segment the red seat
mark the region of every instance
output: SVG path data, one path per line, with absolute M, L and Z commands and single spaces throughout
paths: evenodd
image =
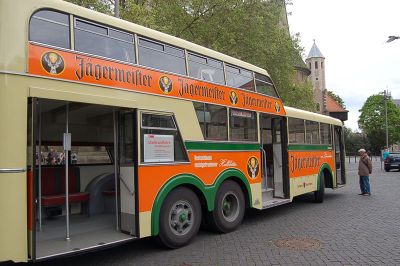
M 43 207 L 48 207 L 64 205 L 66 200 L 65 191 L 65 168 L 61 167 L 42 167 L 41 172 L 41 203 Z M 68 172 L 69 172 L 68 186 L 69 190 L 69 202 L 72 203 L 81 202 L 85 202 L 89 201 L 90 194 L 87 192 L 80 192 L 80 174 L 79 167 L 74 167 L 70 167 Z

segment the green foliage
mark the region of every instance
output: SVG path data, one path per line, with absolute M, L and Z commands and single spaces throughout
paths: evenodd
M 344 109 L 346 108 L 345 104 L 342 98 L 338 95 L 331 91 L 328 91 L 328 95 L 331 97 Z
M 349 128 L 345 127 L 343 128 L 346 152 L 349 155 L 357 155 L 357 151 L 361 148 L 363 148 L 367 150 L 371 150 L 371 146 L 366 135 L 363 133 L 358 132 L 354 132 Z M 375 151 L 374 151 L 373 154 L 379 154 L 374 152 L 377 152 Z
M 384 97 L 383 92 L 379 94 L 370 96 L 366 101 L 363 106 L 359 111 L 361 112 L 358 122 L 360 128 L 367 136 L 371 145 L 371 149 L 375 152 L 378 152 L 386 143 L 385 105 Z M 396 142 L 400 141 L 400 110 L 392 100 L 388 100 L 387 103 L 388 137 L 389 135 L 389 145 Z
M 314 100 L 314 97 L 311 83 L 309 82 L 305 82 L 307 83 L 299 84 L 293 84 L 286 93 L 285 96 L 285 105 L 290 106 L 309 111 L 315 111 L 316 107 Z
M 296 53 L 301 53 L 298 37 L 291 38 L 286 27 L 281 26 L 282 16 L 284 16 L 283 0 L 152 0 L 124 0 L 120 7 L 120 14 L 121 18 L 147 27 L 167 33 L 237 58 L 265 69 L 269 72 L 283 100 L 288 105 L 314 111 L 315 105 L 312 95 L 312 88 L 310 84 L 294 85 Z M 90 2 L 94 8 L 94 3 L 103 3 L 107 0 L 72 0 L 76 2 Z M 108 4 L 109 9 L 113 5 Z
M 93 10 L 107 14 L 112 14 L 111 5 L 112 7 L 113 1 L 105 0 L 64 0 L 87 8 Z

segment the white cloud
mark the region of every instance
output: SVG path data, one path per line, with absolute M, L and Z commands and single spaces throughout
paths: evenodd
M 385 43 L 389 35 L 400 36 L 400 1 L 396 0 L 368 1 L 358 0 L 293 0 L 293 5 L 287 6 L 287 10 L 293 14 L 288 17 L 291 33 L 299 32 L 301 36 L 301 42 L 307 56 L 315 38 L 317 45 L 325 57 L 326 75 L 326 86 L 344 99 L 346 106 L 349 111 L 349 119 L 345 124 L 354 129 L 358 128 L 357 121 L 359 115 L 358 111 L 369 96 L 380 92 L 387 88 L 391 91 L 393 98 L 400 98 L 400 77 L 399 73 L 400 55 L 400 39 L 390 43 Z

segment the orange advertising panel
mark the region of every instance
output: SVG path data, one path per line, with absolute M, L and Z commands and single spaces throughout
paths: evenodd
M 155 199 L 162 186 L 172 177 L 182 174 L 191 174 L 197 176 L 206 186 L 213 185 L 216 179 L 224 170 L 231 169 L 236 169 L 242 172 L 247 178 L 250 184 L 261 182 L 261 168 L 260 153 L 252 151 L 229 152 L 217 151 L 208 151 L 204 152 L 189 152 L 190 164 L 172 165 L 157 165 L 139 166 L 138 173 L 139 183 L 138 181 L 139 201 L 139 212 L 151 210 Z
M 134 65 L 125 64 L 89 56 L 70 51 L 66 51 L 29 44 L 29 63 L 28 72 L 31 74 L 56 78 L 87 83 L 114 87 L 139 92 L 210 103 L 251 110 L 281 115 L 285 115 L 285 111 L 281 100 L 254 93 L 215 84 L 205 82 L 185 77 L 164 73 Z
M 298 177 L 318 174 L 322 165 L 322 164 L 326 163 L 330 166 L 333 171 L 334 167 L 334 159 L 333 155 L 334 155 L 333 151 L 289 151 L 289 177 L 294 178 Z

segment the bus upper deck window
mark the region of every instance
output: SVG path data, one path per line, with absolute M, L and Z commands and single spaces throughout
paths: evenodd
M 139 64 L 145 66 L 178 74 L 185 75 L 186 73 L 185 57 L 184 50 L 180 48 L 168 45 L 167 44 L 139 37 Z
M 69 49 L 70 47 L 70 41 L 69 16 L 66 14 L 54 11 L 48 10 L 42 10 L 33 14 L 30 21 L 29 36 L 29 40 L 36 42 Z
M 76 18 L 74 27 L 75 36 L 75 50 L 101 56 L 114 59 L 131 63 L 136 63 L 135 56 L 134 41 L 133 34 L 128 32 L 84 20 Z
M 228 65 L 226 67 L 226 71 L 227 85 L 233 87 L 239 88 L 251 91 L 255 91 L 253 74 L 252 72 L 245 69 L 234 66 Z
M 223 65 L 222 61 L 217 60 L 206 57 L 191 53 L 188 53 L 188 62 L 189 76 L 192 77 L 204 80 L 221 84 L 225 84 L 223 69 Z
M 255 74 L 256 88 L 257 92 L 270 96 L 278 98 L 278 95 L 276 91 L 274 86 L 273 86 L 272 82 L 267 76 L 256 73 Z

